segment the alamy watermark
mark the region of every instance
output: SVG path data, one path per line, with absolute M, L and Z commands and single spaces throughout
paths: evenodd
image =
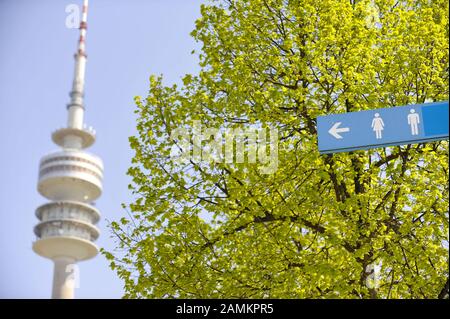
M 380 285 L 380 278 L 381 264 L 370 264 L 365 268 L 365 272 L 368 274 L 366 278 L 366 282 L 365 283 L 367 288 L 372 289 L 378 289 Z
M 70 264 L 65 267 L 66 278 L 66 285 L 72 288 L 79 288 L 80 286 L 80 282 L 79 278 L 80 278 L 79 272 L 79 268 L 77 264 Z
M 80 7 L 76 4 L 69 4 L 65 6 L 65 11 L 68 15 L 66 17 L 65 24 L 66 28 L 72 29 L 76 29 L 79 28 L 80 24 L 81 16 L 81 12 Z
M 278 130 L 274 128 L 248 127 L 242 128 L 232 128 L 222 129 L 206 127 L 203 128 L 200 121 L 193 121 L 193 126 L 189 128 L 177 128 L 172 131 L 170 138 L 176 143 L 172 146 L 171 157 L 180 163 L 186 163 L 190 161 L 197 163 L 203 162 L 226 163 L 259 163 L 258 168 L 262 174 L 272 174 L 278 169 Z

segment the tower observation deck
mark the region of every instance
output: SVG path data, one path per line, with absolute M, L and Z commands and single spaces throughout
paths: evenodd
M 87 26 L 87 18 L 88 0 L 84 0 L 80 25 L 80 34 L 77 51 L 75 55 L 75 69 L 70 102 L 67 106 L 68 114 L 67 126 L 52 133 L 52 141 L 61 148 L 57 151 L 46 155 L 40 160 L 38 183 L 37 188 L 40 194 L 51 201 L 38 207 L 36 211 L 36 216 L 39 222 L 33 229 L 37 239 L 33 244 L 33 250 L 42 257 L 48 258 L 54 261 L 54 272 L 52 298 L 73 298 L 76 280 L 75 265 L 78 261 L 90 259 L 97 255 L 98 249 L 94 242 L 99 236 L 99 231 L 95 224 L 100 220 L 100 213 L 93 203 L 102 194 L 103 164 L 100 158 L 83 150 L 95 142 L 95 130 L 84 125 L 84 79 L 86 62 L 85 41 Z

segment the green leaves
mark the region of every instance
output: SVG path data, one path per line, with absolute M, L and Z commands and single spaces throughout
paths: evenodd
M 130 146 L 136 152 L 128 173 L 132 178 L 131 190 L 136 199 L 128 205 L 133 215 L 110 224 L 119 246 L 114 253 L 102 252 L 125 283 L 126 297 L 183 298 L 437 298 L 448 275 L 448 142 L 441 142 L 322 156 L 318 154 L 315 119 L 319 115 L 448 99 L 448 1 L 305 1 L 297 2 L 252 0 L 219 2 L 201 7 L 202 15 L 191 35 L 203 44 L 198 75 L 185 75 L 182 88 L 163 86 L 161 77 L 151 76 L 148 98 L 135 97 L 138 115 L 137 135 L 130 138 Z M 190 160 L 183 163 L 170 156 L 176 141 L 168 138 L 175 128 L 192 129 L 194 119 L 204 126 L 221 129 L 254 125 L 279 129 L 278 170 L 269 175 L 261 174 L 254 163 L 219 163 Z M 365 270 L 377 264 L 375 278 Z

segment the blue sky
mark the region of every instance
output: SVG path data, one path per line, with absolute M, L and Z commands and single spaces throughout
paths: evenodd
M 39 195 L 36 189 L 39 159 L 45 154 L 58 148 L 50 140 L 50 132 L 66 124 L 66 107 L 73 74 L 73 59 L 78 37 L 78 30 L 65 28 L 66 6 L 73 3 L 81 4 L 81 0 L 0 0 L 0 230 L 0 298 L 50 298 L 53 266 L 52 262 L 35 254 L 31 248 L 34 239 L 33 228 L 37 221 L 34 214 L 36 207 L 48 201 Z M 107 227 L 107 220 L 116 220 L 126 214 L 119 205 L 130 202 L 131 195 L 127 188 L 130 179 L 126 174 L 132 155 L 127 138 L 134 134 L 135 124 L 133 97 L 137 95 L 146 96 L 148 91 L 148 79 L 151 74 L 163 74 L 167 84 L 180 83 L 184 73 L 198 73 L 198 58 L 190 52 L 200 47 L 189 35 L 200 12 L 200 0 L 91 0 L 89 4 L 87 43 L 88 62 L 86 76 L 86 122 L 97 130 L 97 142 L 89 151 L 100 156 L 105 164 L 104 193 L 96 203 L 102 214 L 102 219 L 99 224 L 101 235 L 96 244 L 111 250 L 115 245 Z M 77 298 L 120 298 L 123 292 L 122 283 L 110 269 L 104 257 L 99 255 L 94 259 L 80 263 L 80 286 L 75 292 Z

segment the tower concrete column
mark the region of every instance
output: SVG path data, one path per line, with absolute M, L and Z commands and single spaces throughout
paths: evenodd
M 53 285 L 52 296 L 53 299 L 74 299 L 74 290 L 76 283 L 78 279 L 77 267 L 75 263 L 75 259 L 68 257 L 57 257 L 53 259 L 54 263 Z
M 73 104 L 75 105 L 70 105 L 68 109 L 68 116 L 67 127 L 72 128 L 78 129 L 82 130 L 83 126 L 84 108 L 79 105 Z

